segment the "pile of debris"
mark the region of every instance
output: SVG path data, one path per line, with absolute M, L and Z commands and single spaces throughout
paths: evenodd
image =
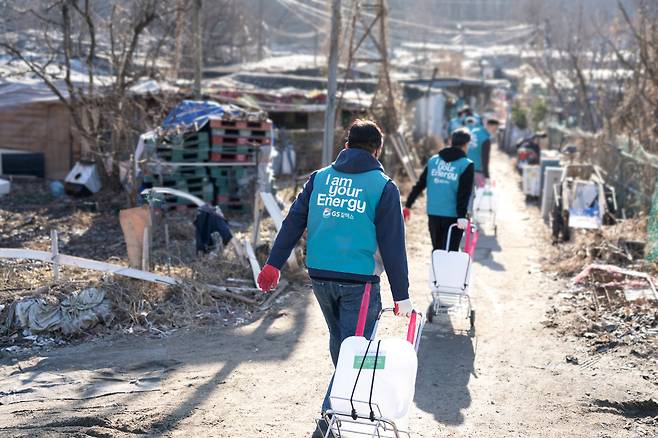
M 605 226 L 596 230 L 580 230 L 572 236 L 572 241 L 561 244 L 548 251 L 550 255 L 545 261 L 545 268 L 549 271 L 553 272 L 562 277 L 570 277 L 579 273 L 588 265 L 592 263 L 604 263 L 647 272 L 658 272 L 654 263 L 647 262 L 644 257 L 646 239 L 647 219 L 645 215 L 639 215 L 636 218 L 618 221 L 615 225 Z
M 644 248 L 643 235 L 646 228 L 646 218 L 641 218 L 623 221 L 616 225 L 603 228 L 596 232 L 584 232 L 576 237 L 573 243 L 563 245 L 547 261 L 556 275 L 570 278 L 568 289 L 559 295 L 559 302 L 549 310 L 544 325 L 556 328 L 563 334 L 575 334 L 586 339 L 593 353 L 601 353 L 614 349 L 625 347 L 630 355 L 639 358 L 651 358 L 658 361 L 658 293 L 655 286 L 656 265 L 644 259 Z
M 255 288 L 254 278 L 263 264 L 276 228 L 271 217 L 260 220 L 258 246 L 252 247 L 246 243 L 253 238 L 252 224 L 235 220 L 229 222 L 232 233 L 231 244 L 226 246 L 216 242 L 205 252 L 198 252 L 194 210 L 173 211 L 154 210 L 151 236 L 149 272 L 127 268 L 127 249 L 117 215 L 117 205 L 107 208 L 95 204 L 92 212 L 87 209 L 87 201 L 76 199 L 50 199 L 45 182 L 19 182 L 0 208 L 0 219 L 4 219 L 7 226 L 0 229 L 0 353 L 19 354 L 37 349 L 50 348 L 73 339 L 83 339 L 111 332 L 142 333 L 152 336 L 164 336 L 182 327 L 204 325 L 234 326 L 250 322 L 281 299 L 286 285 L 285 280 L 275 294 L 264 295 Z M 46 253 L 46 259 L 12 258 L 10 251 L 25 253 Z M 59 253 L 51 257 L 53 246 L 52 231 L 59 231 Z M 23 204 L 30 193 L 40 193 L 34 205 Z M 149 281 L 150 277 L 174 279 L 173 285 Z M 141 280 L 124 276 L 131 273 L 143 276 Z M 69 259 L 81 264 L 76 266 L 68 264 Z

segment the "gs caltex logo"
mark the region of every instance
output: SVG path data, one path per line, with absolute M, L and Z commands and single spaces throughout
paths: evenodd
M 326 218 L 330 217 L 332 212 L 333 211 L 329 208 L 325 208 L 323 211 L 323 217 Z

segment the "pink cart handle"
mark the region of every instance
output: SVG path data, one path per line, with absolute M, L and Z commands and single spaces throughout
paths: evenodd
M 363 294 L 356 327 L 355 336 L 363 336 L 364 334 L 365 327 L 368 310 L 370 298 L 371 284 L 366 282 L 364 293 Z
M 479 237 L 479 233 L 477 229 L 474 232 L 473 230 L 470 219 L 467 226 L 464 247 L 464 251 L 469 254 L 471 258 L 473 258 L 477 242 Z
M 471 230 L 471 222 L 469 218 L 465 232 L 465 234 L 464 251 L 470 254 Z
M 416 330 L 416 321 L 417 315 L 415 311 L 414 310 L 411 314 L 407 334 L 407 341 L 413 345 L 414 345 L 415 336 Z

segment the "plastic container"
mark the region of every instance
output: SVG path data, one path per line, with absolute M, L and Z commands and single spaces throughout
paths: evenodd
M 343 438 L 373 434 L 373 424 L 367 418 L 376 418 L 394 422 L 398 430 L 406 431 L 408 427 L 408 417 L 414 396 L 418 362 L 416 353 L 419 339 L 414 340 L 417 330 L 419 338 L 422 331 L 422 316 L 418 329 L 416 325 L 416 313 L 411 316 L 406 338 L 396 338 L 376 339 L 377 323 L 374 328 L 371 341 L 362 336 L 365 324 L 365 316 L 369 299 L 369 285 L 367 285 L 362 302 L 360 315 L 355 336 L 349 337 L 342 342 L 330 397 L 332 411 L 340 413 L 352 413 L 365 421 L 342 428 L 340 435 Z M 393 309 L 384 309 L 380 315 L 384 313 Z
M 404 339 L 393 338 L 371 341 L 363 337 L 353 336 L 344 340 L 342 344 L 331 393 L 331 409 L 342 412 L 349 412 L 353 409 L 349 400 L 354 388 L 353 400 L 360 401 L 355 406 L 358 415 L 367 417 L 369 413 L 370 392 L 373 376 L 377 346 L 379 345 L 379 351 L 372 390 L 372 404 L 376 414 L 395 422 L 400 430 L 407 430 L 409 412 L 414 396 L 418 361 L 413 345 Z M 364 356 L 367 357 L 357 382 L 357 376 Z

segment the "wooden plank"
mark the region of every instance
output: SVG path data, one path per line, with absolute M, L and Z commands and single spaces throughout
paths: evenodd
M 219 296 L 228 298 L 248 304 L 253 305 L 258 304 L 258 300 L 243 296 L 232 292 L 225 287 L 210 285 L 203 285 L 210 290 L 210 294 L 215 298 Z
M 260 192 L 260 196 L 268 213 L 272 219 L 278 232 L 280 231 L 284 219 L 283 214 L 278 205 L 272 193 L 266 192 Z
M 283 213 L 280 209 L 272 193 L 268 192 L 260 192 L 260 197 L 268 213 L 272 219 L 278 232 L 281 230 L 284 218 Z M 296 270 L 300 268 L 296 255 L 296 251 L 294 248 L 287 261 L 291 269 Z
M 261 268 L 251 245 L 247 239 L 244 239 L 244 245 L 245 251 L 251 267 L 253 276 L 254 283 L 258 288 L 258 283 L 257 279 L 261 271 Z
M 260 306 L 259 310 L 263 311 L 268 310 L 281 293 L 285 290 L 288 285 L 288 280 L 282 279 L 279 283 L 277 287 L 274 292 L 270 293 L 266 301 Z
M 58 237 L 57 230 L 52 229 L 51 232 L 51 258 L 53 265 L 53 277 L 55 282 L 59 281 L 59 275 L 60 271 L 59 262 Z
M 252 236 L 252 244 L 254 247 L 258 245 L 260 229 L 260 223 L 262 215 L 262 207 L 259 195 L 259 191 L 257 190 L 254 197 L 253 223 Z
M 127 253 L 130 267 L 137 269 L 143 268 L 143 260 L 144 238 L 146 234 L 146 229 L 152 225 L 151 218 L 148 207 L 144 206 L 127 209 L 119 210 L 119 220 L 126 244 Z
M 166 276 L 147 272 L 131 268 L 73 256 L 59 254 L 59 264 L 110 273 L 125 276 L 131 278 L 158 283 L 173 285 L 180 283 L 180 280 Z M 22 249 L 8 248 L 0 248 L 0 258 L 40 260 L 44 262 L 53 263 L 51 252 Z

